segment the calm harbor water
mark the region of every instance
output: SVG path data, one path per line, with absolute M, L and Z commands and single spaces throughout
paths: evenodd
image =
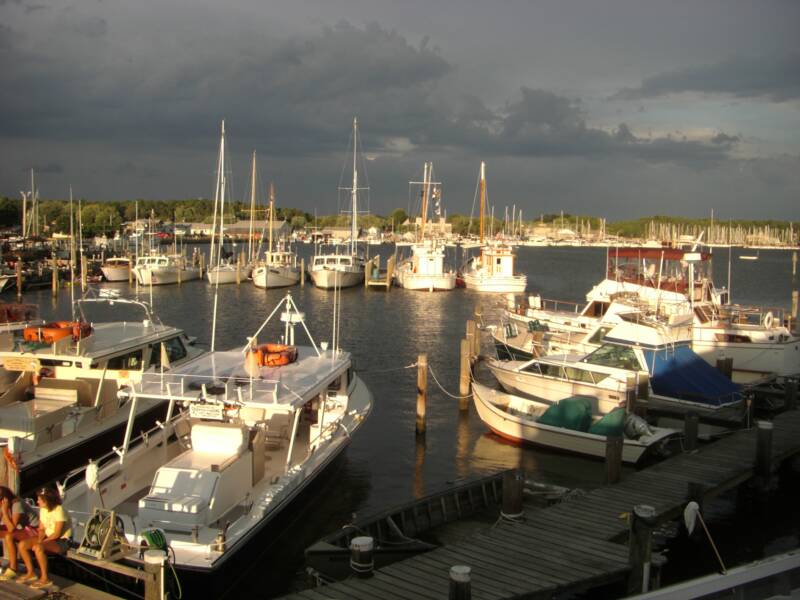
M 464 336 L 466 320 L 489 314 L 504 298 L 458 289 L 449 293 L 415 292 L 394 288 L 388 293 L 358 287 L 341 292 L 341 346 L 352 353 L 355 366 L 374 394 L 374 410 L 333 472 L 315 490 L 313 495 L 287 517 L 261 556 L 240 557 L 242 569 L 241 581 L 231 583 L 231 596 L 268 597 L 286 589 L 297 569 L 302 567 L 302 550 L 314 540 L 350 521 L 353 512 L 363 516 L 444 488 L 451 482 L 521 465 L 529 478 L 567 486 L 589 487 L 601 484 L 605 475 L 602 462 L 507 444 L 488 434 L 471 407 L 469 414 L 459 414 L 458 401 L 443 393 L 430 376 L 425 444 L 415 441 L 416 368 L 402 368 L 414 364 L 419 353 L 425 352 L 434 375 L 449 393 L 458 394 L 459 340 Z M 601 248 L 519 248 L 518 269 L 528 274 L 528 293 L 538 292 L 545 298 L 581 302 L 587 290 L 603 276 L 606 250 Z M 791 251 L 761 251 L 757 261 L 737 260 L 743 250 L 734 248 L 731 262 L 732 301 L 788 308 L 792 297 Z M 286 292 L 259 290 L 246 280 L 241 286 L 220 286 L 216 338 L 218 350 L 242 346 Z M 162 321 L 182 328 L 201 343 L 210 343 L 214 290 L 205 281 L 191 281 L 181 285 L 152 288 L 153 307 Z M 333 293 L 315 289 L 308 281 L 304 288 L 295 287 L 290 290 L 317 341 L 331 340 Z M 43 318 L 63 319 L 69 316 L 69 291 L 64 289 L 54 301 L 48 289 L 25 294 L 24 300 L 38 304 Z M 728 249 L 716 249 L 714 262 L 715 281 L 722 286 L 728 281 Z M 395 247 L 386 245 L 369 247 L 383 256 L 382 264 Z M 278 325 L 260 336 L 260 341 L 279 338 Z M 135 295 L 126 283 L 101 286 L 121 289 L 123 295 Z M 313 248 L 300 245 L 299 252 L 308 258 Z M 140 288 L 140 299 L 149 300 L 150 289 Z M 454 249 L 448 249 L 450 263 L 457 264 Z

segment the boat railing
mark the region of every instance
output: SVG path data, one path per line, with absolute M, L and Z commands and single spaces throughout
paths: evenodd
M 140 397 L 163 399 L 174 399 L 181 402 L 206 402 L 238 405 L 264 398 L 270 398 L 273 403 L 277 403 L 281 389 L 285 389 L 290 395 L 298 395 L 284 383 L 278 380 L 264 379 L 259 377 L 169 373 L 144 373 L 140 381 L 133 384 L 134 391 Z

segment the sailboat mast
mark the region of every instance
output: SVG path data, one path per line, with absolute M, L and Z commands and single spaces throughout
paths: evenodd
M 224 206 L 226 182 L 224 157 L 225 149 L 225 136 L 224 121 L 223 119 L 222 128 L 222 133 L 220 149 L 220 165 L 221 169 L 220 180 L 220 191 L 219 214 L 220 218 L 219 237 L 219 245 L 217 253 L 217 263 L 221 263 L 224 234 Z
M 483 245 L 484 241 L 484 222 L 485 200 L 485 162 L 482 161 L 480 168 L 480 244 Z
M 421 211 L 421 222 L 420 241 L 424 241 L 424 237 L 427 212 L 428 200 L 430 185 L 430 180 L 432 176 L 431 172 L 432 168 L 432 163 L 428 163 L 424 163 L 423 184 L 423 191 Z
M 31 220 L 29 224 L 31 229 L 31 236 L 36 235 L 36 198 L 35 177 L 34 170 L 35 169 L 31 168 Z
M 69 207 L 70 229 L 70 294 L 72 310 L 72 320 L 75 321 L 75 317 L 74 276 L 75 254 L 74 222 L 73 211 L 73 192 L 71 184 L 69 187 Z
M 353 125 L 354 134 L 353 153 L 353 176 L 351 196 L 352 200 L 351 240 L 351 254 L 356 256 L 357 244 L 356 246 L 357 232 L 357 192 L 358 186 L 357 163 L 357 118 L 354 116 Z
M 268 267 L 271 263 L 271 254 L 273 247 L 273 224 L 274 202 L 274 186 L 272 182 L 270 184 L 269 201 L 270 199 L 269 216 L 269 235 L 268 239 L 267 262 Z
M 256 152 L 254 149 L 252 159 L 251 191 L 250 218 L 248 240 L 248 262 L 252 262 L 254 258 L 252 254 L 253 246 L 253 233 L 255 209 L 256 187 Z
M 222 134 L 220 146 L 220 152 L 218 160 L 217 175 L 214 196 L 214 211 L 212 224 L 211 243 L 209 258 L 209 269 L 213 268 L 215 255 L 215 238 L 217 225 L 217 217 L 219 198 L 219 192 L 224 164 L 223 152 L 224 148 L 224 121 L 223 119 L 221 127 Z

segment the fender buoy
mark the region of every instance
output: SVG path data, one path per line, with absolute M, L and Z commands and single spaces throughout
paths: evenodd
M 768 311 L 765 315 L 763 319 L 763 323 L 766 328 L 772 328 L 772 327 L 774 323 L 774 317 L 771 311 Z
M 250 351 L 255 355 L 258 365 L 262 366 L 273 367 L 284 366 L 297 360 L 297 347 L 280 344 L 264 344 Z

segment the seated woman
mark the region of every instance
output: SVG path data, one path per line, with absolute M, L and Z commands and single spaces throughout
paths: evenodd
M 8 560 L 8 567 L 0 576 L 0 580 L 11 580 L 17 577 L 17 543 L 28 538 L 36 537 L 39 520 L 36 511 L 20 498 L 14 495 L 10 489 L 4 486 L 0 486 L 0 533 L 3 537 L 4 554 Z
M 30 583 L 32 587 L 41 588 L 53 585 L 48 576 L 48 563 L 47 554 L 65 554 L 68 549 L 72 533 L 70 515 L 62 508 L 60 495 L 52 488 L 42 488 L 37 494 L 37 503 L 40 509 L 39 516 L 39 525 L 36 536 L 21 540 L 18 544 L 18 550 L 27 569 L 27 574 L 18 581 Z M 34 553 L 42 575 L 37 579 L 34 572 L 31 554 L 32 549 Z

